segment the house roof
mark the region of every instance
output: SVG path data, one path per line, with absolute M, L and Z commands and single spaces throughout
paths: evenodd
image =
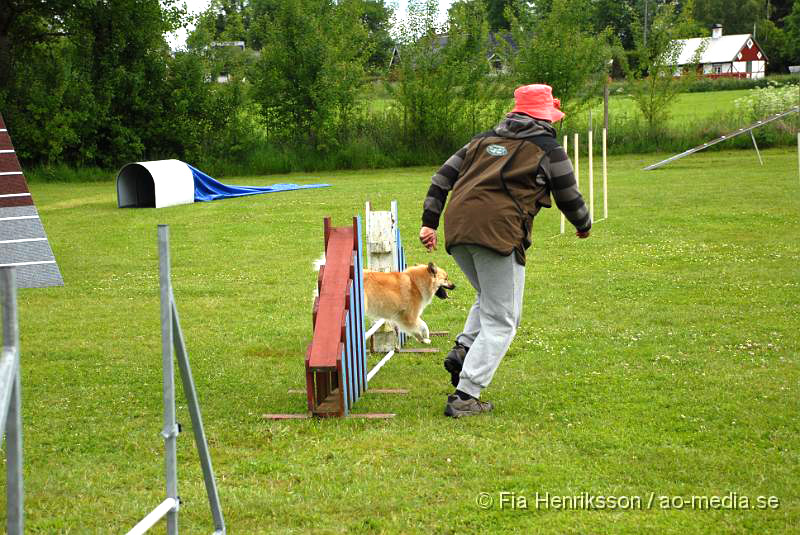
M 753 38 L 751 34 L 737 34 L 735 35 L 726 35 L 716 38 L 707 37 L 703 38 L 696 38 L 677 40 L 677 42 L 683 44 L 677 64 L 682 65 L 691 64 L 698 49 L 705 43 L 707 43 L 705 49 L 700 56 L 700 64 L 715 63 L 722 63 L 736 61 L 736 57 L 739 51 L 748 45 L 748 40 Z
M 487 59 L 498 57 L 497 50 L 501 46 L 501 42 L 505 42 L 515 53 L 518 49 L 518 46 L 510 33 L 506 32 L 503 33 L 491 32 L 488 35 L 488 48 L 486 54 Z M 449 34 L 439 34 L 434 37 L 433 42 L 431 46 L 434 51 L 440 50 L 446 47 L 449 41 Z M 394 65 L 400 58 L 400 51 L 398 46 L 394 46 L 392 50 L 390 62 L 390 67 Z

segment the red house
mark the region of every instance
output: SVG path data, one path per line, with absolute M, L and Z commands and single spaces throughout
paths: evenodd
M 694 38 L 674 41 L 681 48 L 675 75 L 680 76 L 685 67 L 698 63 L 699 69 L 703 76 L 716 77 L 764 78 L 768 59 L 761 48 L 751 34 L 742 34 L 722 36 L 722 25 L 716 24 L 712 29 L 712 36 L 704 38 Z

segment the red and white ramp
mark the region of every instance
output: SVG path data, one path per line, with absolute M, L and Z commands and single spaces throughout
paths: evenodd
M 0 267 L 12 266 L 16 268 L 16 281 L 19 288 L 62 286 L 63 280 L 29 189 L 3 118 L 0 113 Z

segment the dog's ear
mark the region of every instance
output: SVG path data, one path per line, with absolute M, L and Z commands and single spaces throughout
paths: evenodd
M 435 275 L 436 273 L 436 267 L 433 262 L 429 262 L 428 266 L 428 270 L 431 274 Z

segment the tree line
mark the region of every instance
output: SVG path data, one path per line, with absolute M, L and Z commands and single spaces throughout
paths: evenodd
M 754 28 L 774 70 L 800 63 L 800 0 L 674 0 L 458 0 L 451 5 L 443 26 L 437 16 L 437 1 L 411 0 L 401 20 L 383 0 L 216 0 L 195 20 L 184 50 L 171 51 L 164 36 L 190 22 L 184 6 L 175 0 L 5 0 L 0 13 L 0 109 L 11 129 L 20 156 L 27 164 L 114 168 L 128 161 L 178 158 L 222 172 L 275 172 L 321 168 L 427 164 L 439 161 L 476 132 L 490 127 L 507 108 L 512 89 L 520 83 L 549 82 L 569 112 L 578 111 L 600 95 L 610 75 L 627 79 L 652 135 L 657 136 L 672 97 L 680 87 L 668 74 L 672 39 L 707 35 L 711 23 L 722 23 L 727 33 L 752 33 Z

